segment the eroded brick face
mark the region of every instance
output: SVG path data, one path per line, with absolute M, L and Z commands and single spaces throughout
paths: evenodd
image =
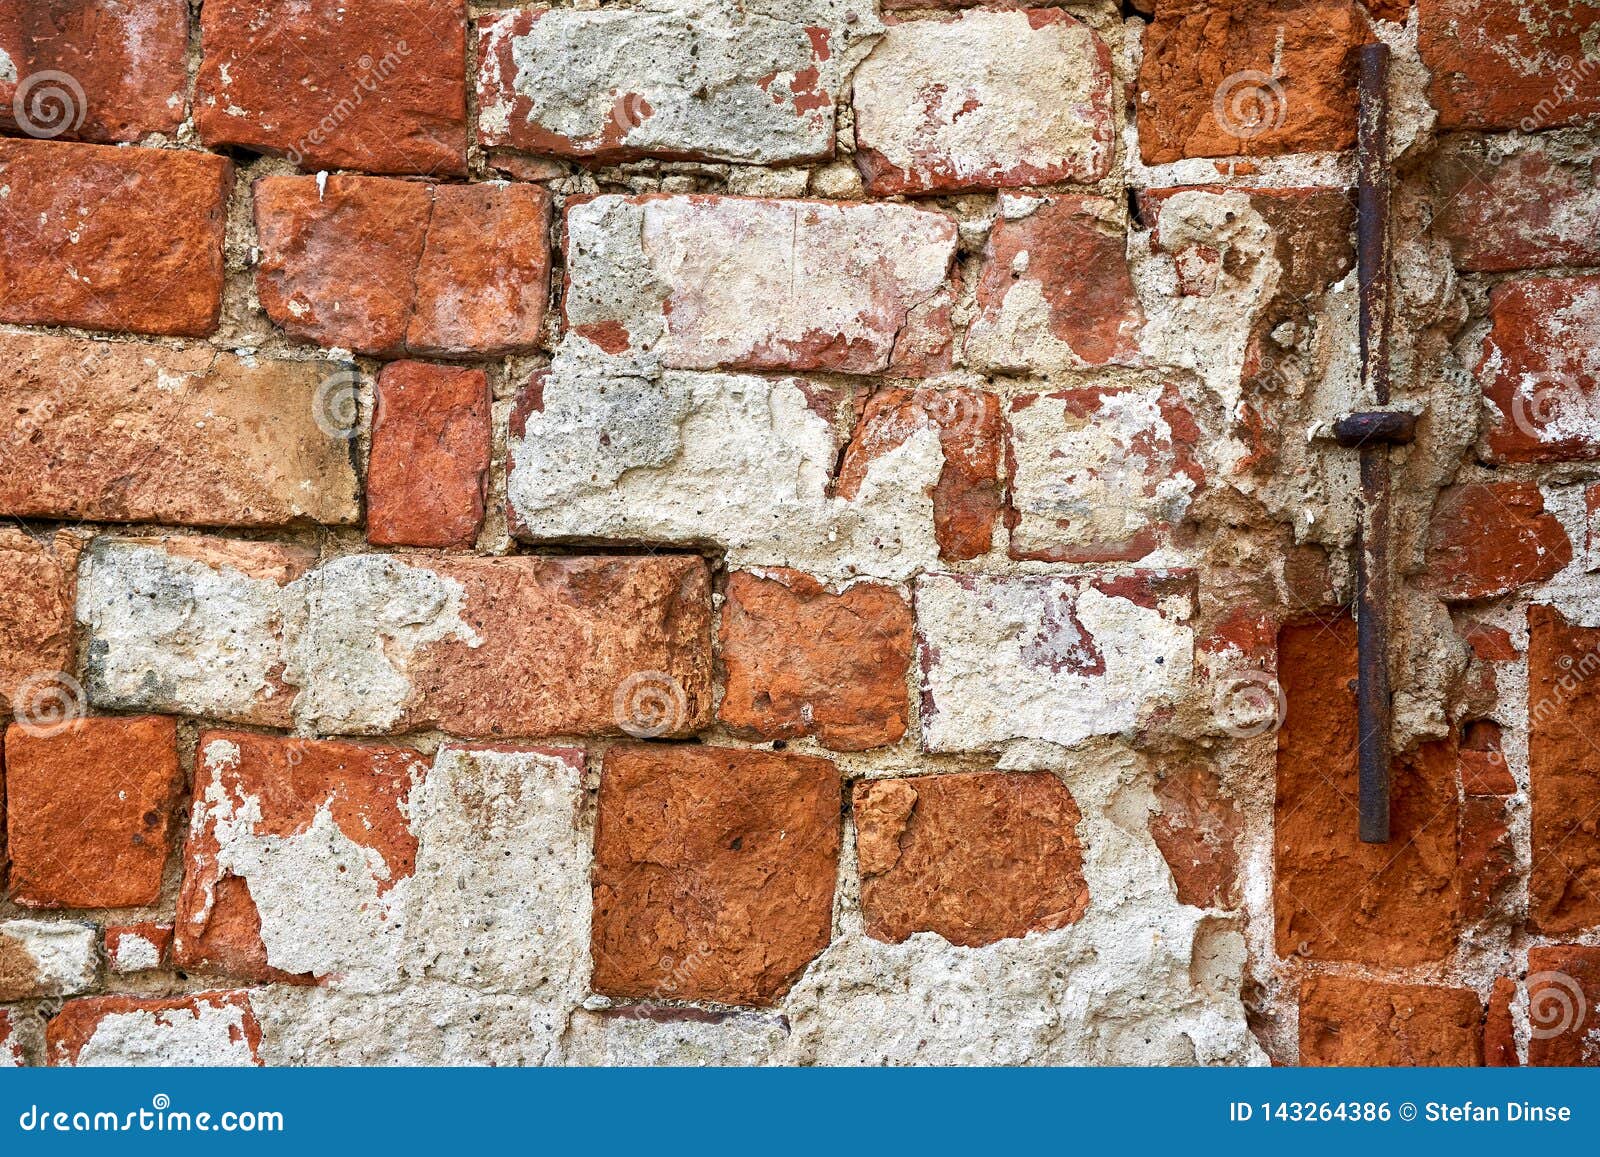
M 1424 584 L 1449 601 L 1472 601 L 1504 595 L 1521 586 L 1551 579 L 1572 560 L 1572 545 L 1558 520 L 1547 511 L 1537 485 L 1523 481 L 1492 484 L 1467 484 L 1440 492 L 1429 529 Z
M 1484 342 L 1477 373 L 1489 411 L 1487 446 L 1492 462 L 1539 462 L 1581 460 L 1600 456 L 1600 355 L 1596 355 L 1595 333 L 1600 324 L 1600 276 L 1516 278 L 1497 285 L 1490 295 L 1491 329 Z
M 1437 208 L 1432 230 L 1447 241 L 1460 268 L 1473 271 L 1498 272 L 1565 265 L 1582 266 L 1600 263 L 1600 238 L 1590 226 L 1600 208 L 1600 190 L 1592 179 L 1598 151 L 1580 141 L 1560 141 L 1541 135 L 1514 142 L 1496 139 L 1493 145 L 1474 135 L 1450 135 L 1443 140 L 1434 161 Z
M 725 1004 L 768 1005 L 784 994 L 829 940 L 840 837 L 841 780 L 831 762 L 810 757 L 722 748 L 617 746 L 608 751 L 602 771 L 596 832 L 593 947 L 595 991 L 614 997 L 707 1000 Z
M 1300 997 L 1300 1063 L 1306 1065 L 1363 1066 L 1471 1066 L 1483 1064 L 1481 1001 L 1471 989 L 1415 985 L 1383 984 L 1356 978 L 1322 976 L 1302 982 Z
M 894 944 L 918 932 L 934 932 L 955 944 L 973 947 L 1070 925 L 1082 917 L 1090 899 L 1082 873 L 1082 850 L 1075 827 L 1082 817 L 1068 789 L 1053 773 L 959 774 L 869 781 L 856 785 L 853 804 L 864 917 L 868 935 Z
M 1600 1022 L 1600 948 L 1570 945 L 1556 945 L 1529 949 L 1527 986 L 1529 1027 L 1528 1064 L 1538 1066 L 1594 1066 L 1600 1063 L 1600 1047 L 1594 1038 Z
M 367 537 L 371 543 L 463 549 L 473 546 L 483 521 L 492 437 L 487 378 L 481 370 L 436 366 L 418 362 L 400 362 L 388 365 L 380 376 L 367 475 Z
M 187 1066 L 228 1067 L 260 1065 L 262 1030 L 245 992 L 207 992 L 185 997 L 157 999 L 128 996 L 101 997 L 67 1002 L 46 1029 L 47 1062 L 53 1066 L 128 1066 L 158 1064 Z
M 1178 902 L 1204 908 L 1234 908 L 1241 902 L 1238 843 L 1244 819 L 1238 803 L 1227 795 L 1216 773 L 1199 764 L 1173 770 L 1158 781 L 1155 791 L 1161 810 L 1150 818 L 1150 834 L 1170 867 Z
M 0 637 L 0 699 L 11 713 L 36 714 L 51 695 L 51 675 L 68 672 L 73 660 L 73 626 L 77 563 L 83 540 L 68 532 L 60 532 L 43 541 L 14 528 L 0 531 Z

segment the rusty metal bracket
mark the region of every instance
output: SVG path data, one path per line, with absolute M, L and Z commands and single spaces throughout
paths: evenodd
M 1339 444 L 1359 446 L 1361 509 L 1357 572 L 1359 840 L 1368 843 L 1387 843 L 1390 838 L 1390 777 L 1392 704 L 1388 665 L 1389 615 L 1390 446 L 1411 439 L 1416 416 L 1392 410 L 1349 414 L 1334 425 Z M 1388 47 L 1382 43 L 1363 46 L 1359 52 L 1358 237 L 1359 336 L 1364 390 L 1378 408 L 1390 404 L 1388 233 L 1390 185 L 1387 157 L 1387 99 Z

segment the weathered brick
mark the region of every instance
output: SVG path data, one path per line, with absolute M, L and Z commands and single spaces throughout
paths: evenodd
M 1528 750 L 1531 808 L 1532 873 L 1529 883 L 1529 920 L 1536 929 L 1551 935 L 1576 932 L 1600 923 L 1600 836 L 1593 817 L 1596 781 L 1592 733 L 1600 692 L 1593 677 L 1600 668 L 1600 630 L 1570 625 L 1556 609 L 1538 604 L 1528 608 Z
M 1014 372 L 1070 370 L 1088 365 L 1129 364 L 1139 361 L 1138 335 L 1145 318 L 1128 269 L 1121 209 L 1102 197 L 1001 195 L 999 217 L 990 233 L 977 288 L 978 313 L 966 334 L 966 361 L 981 368 Z
M 51 1066 L 116 1066 L 239 1067 L 260 1065 L 261 1030 L 245 992 L 209 992 L 170 998 L 112 996 L 68 1001 L 46 1028 L 47 1060 Z
M 468 549 L 475 543 L 484 516 L 492 438 L 489 389 L 484 371 L 407 361 L 388 364 L 379 376 L 366 487 L 368 540 L 376 544 Z
M 17 529 L 0 528 L 0 706 L 6 715 L 23 714 L 36 718 L 49 713 L 49 706 L 63 690 L 71 695 L 68 685 L 51 681 L 55 673 L 70 674 L 74 659 L 73 632 L 77 563 L 83 540 L 80 535 L 62 530 L 43 541 Z M 63 710 L 73 709 L 66 701 L 59 701 Z
M 1600 86 L 1596 85 L 1595 33 L 1600 27 L 1600 6 L 1589 0 L 1562 5 L 1530 4 L 1515 0 L 1418 0 L 1417 48 L 1430 77 L 1429 97 L 1439 112 L 1440 128 L 1521 129 L 1526 132 L 1575 123 L 1600 112 Z
M 0 138 L 0 187 L 5 190 L 5 214 L 0 217 L 0 321 L 179 336 L 204 336 L 217 329 L 223 280 L 223 226 L 232 167 L 224 158 L 202 153 Z
M 394 733 L 432 728 L 467 736 L 594 734 L 686 735 L 708 724 L 711 716 L 710 581 L 702 559 L 682 556 L 575 558 L 352 555 L 309 569 L 310 558 L 283 547 L 179 539 L 152 542 L 101 540 L 91 552 L 78 612 L 88 628 L 90 661 L 86 681 L 93 703 L 123 709 L 153 709 L 341 734 Z
M 1572 559 L 1572 546 L 1558 519 L 1546 511 L 1538 484 L 1525 481 L 1452 486 L 1438 493 L 1428 531 L 1422 586 L 1449 601 L 1473 601 L 1498 597 L 1526 585 L 1546 581 L 1564 568 Z
M 1600 265 L 1600 232 L 1592 227 L 1600 211 L 1600 186 L 1593 177 L 1600 162 L 1600 147 L 1558 132 L 1515 141 L 1454 134 L 1441 139 L 1431 173 L 1436 209 L 1431 231 L 1448 241 L 1458 267 L 1476 272 L 1499 272 L 1560 265 Z
M 11 861 L 10 890 L 12 901 L 27 907 L 117 908 L 150 905 L 159 898 L 163 870 L 174 839 L 174 807 L 184 779 L 179 768 L 175 720 L 166 716 L 85 718 L 46 735 L 20 723 L 7 729 L 5 740 L 8 850 Z
M 1157 383 L 1147 386 L 1086 388 L 1014 397 L 1008 417 L 1010 555 L 1014 558 L 1067 562 L 1137 561 L 1168 542 L 1206 476 L 1198 458 L 1199 428 L 1175 387 Z
M 1312 1066 L 1475 1066 L 1483 1064 L 1482 1029 L 1483 1008 L 1477 994 L 1470 989 L 1423 985 L 1384 984 L 1357 977 L 1318 976 L 1302 981 L 1299 1004 L 1300 1065 Z
M 841 784 L 835 767 L 826 760 L 778 753 L 703 747 L 616 746 L 607 751 L 601 776 L 595 850 L 593 958 L 595 991 L 611 997 L 702 1000 L 728 1004 L 769 1005 L 786 992 L 806 966 L 829 943 L 840 837 Z
M 1145 34 L 1143 59 L 1138 80 L 1138 126 L 1142 158 L 1149 165 L 1190 157 L 1260 156 L 1296 152 L 1343 150 L 1356 143 L 1356 102 L 1352 50 L 1368 38 L 1367 19 L 1352 0 L 1163 0 Z
M 290 334 L 322 344 L 383 356 L 405 353 L 500 355 L 536 347 L 547 304 L 550 256 L 547 239 L 550 204 L 547 192 L 532 185 L 428 185 L 383 177 L 264 177 L 255 186 L 256 221 L 262 250 L 256 285 L 266 315 Z
M 1162 809 L 1149 818 L 1150 833 L 1170 868 L 1178 902 L 1204 908 L 1233 909 L 1241 903 L 1237 841 L 1244 826 L 1244 816 L 1236 801 L 1226 794 L 1216 773 L 1200 763 L 1173 769 L 1155 783 L 1155 795 Z
M 407 820 L 409 797 L 427 774 L 427 763 L 412 749 L 273 737 L 250 733 L 208 731 L 199 736 L 194 811 L 187 842 L 173 953 L 176 965 L 251 981 L 286 979 L 381 983 L 396 972 L 408 881 L 415 867 L 418 844 Z
M 174 932 L 174 924 L 146 921 L 127 925 L 107 926 L 104 931 L 105 955 L 109 972 L 119 975 L 135 974 L 161 968 L 167 964 Z
M 197 80 L 194 117 L 202 139 L 209 147 L 238 147 L 281 155 L 306 168 L 347 169 L 394 174 L 460 175 L 466 172 L 466 0 L 348 0 L 327 11 L 292 0 L 208 0 L 200 19 L 204 55 Z
M 1072 745 L 1092 736 L 1129 732 L 1151 723 L 1183 693 L 1193 667 L 1193 581 L 1183 572 L 1137 571 L 1125 576 L 1021 577 L 929 575 L 917 581 L 915 602 L 922 681 L 923 745 L 929 751 L 988 751 L 1022 738 Z
M 1366 845 L 1357 839 L 1356 631 L 1349 617 L 1285 625 L 1279 637 L 1279 678 L 1288 704 L 1278 739 L 1274 840 L 1276 948 L 1281 957 L 1350 961 L 1390 967 L 1440 960 L 1455 946 L 1461 917 L 1456 760 L 1452 745 L 1436 741 L 1395 759 L 1391 768 L 1391 843 Z
M 731 369 L 824 370 L 848 373 L 923 373 L 948 363 L 951 334 L 949 276 L 957 241 L 955 224 L 939 213 L 903 205 L 768 200 L 718 196 L 604 196 L 568 203 L 566 218 L 566 289 L 563 312 L 572 336 L 605 353 L 656 354 L 666 369 Z
M 21 1028 L 18 1020 L 9 1009 L 0 1008 L 0 1069 L 22 1067 L 27 1064 L 27 1056 Z
M 1485 441 L 1490 462 L 1529 462 L 1583 460 L 1600 457 L 1600 307 L 1600 276 L 1518 278 L 1498 284 L 1490 293 L 1491 330 L 1485 338 L 1477 375 L 1492 417 Z
M 599 540 L 692 546 L 719 544 L 733 566 L 791 566 L 816 575 L 900 578 L 934 564 L 943 549 L 970 558 L 985 544 L 999 500 L 995 466 L 998 455 L 997 404 L 985 394 L 964 393 L 901 405 L 892 394 L 870 405 L 856 444 L 849 447 L 834 495 L 828 486 L 840 453 L 839 427 L 853 416 L 849 392 L 804 379 L 668 372 L 657 377 L 630 376 L 625 369 L 558 362 L 549 372 L 536 374 L 522 395 L 510 422 L 508 500 L 513 534 L 530 541 Z
M 729 577 L 722 613 L 720 657 L 728 672 L 718 718 L 733 730 L 759 739 L 784 739 L 813 735 L 826 747 L 844 752 L 896 743 L 905 733 L 909 710 L 906 678 L 912 650 L 913 624 L 910 604 L 895 587 L 858 583 L 836 594 L 802 572 L 778 570 L 755 573 L 737 572 Z
M 91 988 L 97 981 L 96 929 L 89 925 L 67 922 L 15 920 L 0 921 L 0 1002 L 5 1002 L 73 995 Z
M 1504 797 L 1515 795 L 1518 789 L 1515 778 L 1507 766 L 1501 746 L 1500 727 L 1489 721 L 1474 721 L 1467 726 L 1460 751 L 1463 794 Z
M 655 156 L 770 164 L 820 159 L 832 155 L 842 37 L 819 24 L 820 14 L 806 14 L 790 6 L 770 12 L 744 10 L 713 1 L 668 11 L 629 9 L 523 9 L 485 15 L 479 19 L 478 140 L 487 146 L 610 161 Z
M 1559 945 L 1529 948 L 1527 985 L 1530 1038 L 1528 1044 L 1528 1064 L 1532 1066 L 1600 1066 L 1600 948 L 1589 946 Z
M 273 528 L 300 522 L 347 525 L 360 519 L 359 488 L 350 450 L 354 429 L 339 409 L 354 400 L 352 375 L 335 364 L 242 357 L 201 347 L 178 349 L 146 343 L 106 343 L 37 334 L 0 334 L 0 410 L 20 414 L 19 436 L 0 444 L 0 512 L 17 516 Z
M 1516 982 L 1506 977 L 1497 977 L 1493 984 L 1486 1011 L 1483 1034 L 1484 1065 L 1491 1067 L 1518 1067 L 1520 1063 L 1511 1008 L 1517 994 Z
M 1475 794 L 1463 800 L 1461 804 L 1459 846 L 1462 914 L 1467 919 L 1481 919 L 1494 911 L 1516 873 L 1516 853 L 1510 833 L 1511 813 L 1505 798 Z
M 37 138 L 65 137 L 104 142 L 133 141 L 147 133 L 172 133 L 184 119 L 189 6 L 180 0 L 7 0 L 0 4 L 0 55 L 10 67 L 0 69 L 0 126 Z M 66 74 L 70 84 L 55 74 Z
M 1109 174 L 1114 152 L 1113 83 L 1109 50 L 1096 32 L 1058 8 L 974 9 L 955 17 L 895 23 L 855 73 L 853 83 L 857 162 L 871 191 L 879 195 L 1096 181 Z
M 868 936 L 891 943 L 901 943 L 917 932 L 933 932 L 954 944 L 972 947 L 1065 927 L 1082 918 L 1090 899 L 1082 868 L 1082 849 L 1075 829 L 1082 816 L 1070 792 L 1056 775 L 1047 771 L 934 775 L 865 781 L 855 786 L 853 810 L 856 825 L 862 911 Z
M 962 388 L 907 390 L 887 387 L 870 396 L 840 463 L 834 494 L 849 501 L 858 498 L 874 464 L 905 444 L 921 430 L 931 430 L 938 438 L 944 462 L 932 494 L 934 530 L 940 557 L 948 561 L 970 560 L 988 553 L 1002 501 L 999 473 L 1003 431 L 999 398 L 986 392 Z

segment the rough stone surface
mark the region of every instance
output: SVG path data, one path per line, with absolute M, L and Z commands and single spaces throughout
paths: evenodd
M 0 922 L 0 1002 L 68 996 L 90 989 L 97 981 L 98 963 L 96 950 L 97 934 L 92 926 L 75 923 L 12 919 Z
M 217 328 L 222 298 L 224 205 L 232 180 L 232 167 L 224 158 L 202 153 L 126 148 L 36 140 L 0 139 L 0 255 L 0 321 L 177 336 L 205 336 Z
M 84 539 L 72 532 L 60 531 L 42 540 L 14 528 L 0 529 L 0 705 L 7 715 L 48 719 L 55 718 L 51 707 L 70 712 L 71 690 L 66 701 L 60 701 L 49 680 L 54 673 L 68 673 L 74 659 L 73 631 L 77 562 Z
M 916 582 L 915 600 L 922 681 L 923 744 L 930 751 L 983 751 L 1027 739 L 1072 746 L 1092 736 L 1131 732 L 1151 722 L 1154 715 L 1174 702 L 1192 670 L 1192 597 L 1186 577 L 1159 572 L 1135 572 L 1127 577 L 1012 577 L 929 575 Z
M 1024 394 L 1013 399 L 1008 417 L 1010 555 L 1014 558 L 1064 562 L 1138 561 L 1169 540 L 1205 479 L 1198 457 L 1199 428 L 1175 387 L 1159 384 L 1141 387 L 1093 387 L 1046 394 Z
M 1336 151 L 1353 146 L 1356 135 L 1356 89 L 1352 50 L 1368 38 L 1367 21 L 1359 5 L 1345 0 L 1162 0 L 1147 30 L 1137 96 L 1139 144 L 1145 164 L 1167 163 L 1186 157 L 1264 156 L 1291 152 Z
M 989 235 L 977 288 L 978 313 L 967 332 L 964 354 L 968 363 L 985 369 L 1015 372 L 1037 370 L 1058 372 L 1093 365 L 1138 363 L 1138 337 L 1145 318 L 1126 261 L 1123 215 L 1114 203 L 1103 198 L 1001 194 L 998 218 Z
M 54 1066 L 98 1067 L 103 1066 L 242 1067 L 260 1064 L 261 1029 L 252 1010 L 249 995 L 243 992 L 207 992 L 185 997 L 156 999 L 127 996 L 112 996 L 69 1001 L 46 1029 L 48 1063 Z
M 766 200 L 713 196 L 604 196 L 567 204 L 565 315 L 571 342 L 610 354 L 652 355 L 667 369 L 759 369 L 911 374 L 947 362 L 951 333 L 948 275 L 956 247 L 956 226 L 938 213 L 905 205 Z
M 547 303 L 550 255 L 547 238 L 550 198 L 540 187 L 524 185 L 435 186 L 382 177 L 264 177 L 255 186 L 256 219 L 262 253 L 256 285 L 266 315 L 290 334 L 321 344 L 382 356 L 404 353 L 494 355 L 528 350 L 537 345 Z
M 112 908 L 151 905 L 160 897 L 163 870 L 174 839 L 174 806 L 182 786 L 175 719 L 157 716 L 79 719 L 52 733 L 32 732 L 26 725 L 7 728 L 5 742 L 8 848 L 11 861 L 10 896 L 15 903 L 29 907 Z
M 1440 126 L 1449 129 L 1521 129 L 1526 132 L 1574 123 L 1600 112 L 1600 92 L 1596 85 L 1596 36 L 1600 29 L 1600 5 L 1588 0 L 1557 4 L 1542 0 L 1492 0 L 1488 4 L 1464 0 L 1418 0 L 1417 48 L 1430 77 L 1429 96 L 1439 112 Z
M 1491 331 L 1485 338 L 1477 373 L 1490 414 L 1486 442 L 1489 459 L 1495 462 L 1529 462 L 1582 460 L 1600 457 L 1600 306 L 1600 276 L 1519 278 L 1498 284 L 1490 294 Z
M 589 1066 L 669 1065 L 674 1066 L 751 1066 L 774 1063 L 789 1035 L 787 1020 L 778 1015 L 740 1011 L 707 1012 L 695 1009 L 655 1005 L 625 1005 L 594 1014 L 581 1012 L 574 1016 L 564 1044 L 565 1063 Z
M 22 1030 L 10 1010 L 0 1008 L 0 1069 L 23 1067 L 27 1062 L 27 1053 Z
M 1376 983 L 1356 977 L 1319 976 L 1303 981 L 1300 993 L 1300 1064 L 1305 1065 L 1362 1066 L 1474 1066 L 1483 1064 L 1481 1025 L 1483 1012 L 1478 995 L 1470 989 Z
M 200 26 L 204 53 L 196 86 L 195 121 L 207 147 L 238 147 L 281 155 L 304 167 L 402 174 L 459 175 L 466 173 L 466 0 L 348 0 L 328 12 L 293 0 L 211 0 L 201 9 Z
M 148 133 L 171 133 L 184 121 L 189 12 L 185 0 L 6 0 L 0 7 L 0 81 L 0 125 L 28 136 L 68 137 L 101 142 L 133 141 Z M 57 78 L 40 74 L 66 74 L 82 92 L 82 100 Z M 19 89 L 21 117 L 17 116 Z
M 1600 1063 L 1600 948 L 1570 945 L 1529 948 L 1527 985 L 1530 1038 L 1528 1042 L 1528 1064 L 1538 1066 L 1595 1066 Z
M 601 160 L 659 156 L 769 164 L 819 159 L 832 154 L 835 111 L 840 90 L 843 38 L 795 5 L 737 6 L 717 0 L 702 1 L 668 9 L 525 9 L 489 14 L 479 19 L 478 138 L 482 145 Z M 850 5 L 851 31 L 867 32 L 872 9 Z
M 118 975 L 131 975 L 163 968 L 168 962 L 174 930 L 172 923 L 146 921 L 133 924 L 106 927 L 104 943 L 108 971 Z
M 779 570 L 730 574 L 723 606 L 719 655 L 728 670 L 718 718 L 735 732 L 759 739 L 788 739 L 813 734 L 826 748 L 854 751 L 895 743 L 905 734 L 909 710 L 906 678 L 913 646 L 913 619 L 908 599 L 893 587 L 863 583 L 835 593 L 800 572 Z
M 1572 546 L 1558 519 L 1547 511 L 1538 486 L 1530 482 L 1458 485 L 1440 492 L 1429 527 L 1424 579 L 1425 585 L 1449 601 L 1470 601 L 1498 597 L 1522 586 L 1551 579 L 1572 561 Z
M 437 366 L 419 362 L 396 362 L 385 367 L 379 378 L 367 475 L 367 538 L 374 544 L 466 549 L 474 545 L 483 522 L 492 445 L 489 388 L 482 370 Z
M 1173 770 L 1158 781 L 1154 789 L 1161 811 L 1150 816 L 1150 834 L 1170 867 L 1178 902 L 1202 908 L 1233 909 L 1242 900 L 1239 847 L 1244 821 L 1238 802 L 1226 795 L 1217 774 L 1203 765 L 1196 764 Z
M 359 520 L 358 483 L 351 453 L 351 428 L 338 409 L 350 375 L 335 364 L 245 357 L 197 346 L 181 349 L 142 343 L 109 343 L 33 334 L 0 334 L 0 410 L 26 415 L 28 435 L 0 448 L 0 511 L 17 516 L 270 528 L 301 522 L 345 524 Z
M 1089 903 L 1076 827 L 1082 817 L 1067 787 L 1051 772 L 1000 772 L 873 780 L 856 785 L 853 804 L 863 917 L 868 936 L 895 944 L 918 932 L 934 932 L 953 944 L 974 947 L 1064 927 L 1080 920 Z
M 432 728 L 467 736 L 598 734 L 684 735 L 706 725 L 712 711 L 709 574 L 700 558 L 472 558 L 420 555 L 350 555 L 311 569 L 308 555 L 268 544 L 217 543 L 201 548 L 172 538 L 158 542 L 101 540 L 85 563 L 78 616 L 88 629 L 90 661 L 85 682 L 94 704 L 125 709 L 161 710 L 335 734 L 380 734 Z
M 1060 9 L 1036 8 L 1024 10 L 975 9 L 950 20 L 934 19 L 894 23 L 854 76 L 856 159 L 871 192 L 880 195 L 1097 181 L 1110 172 L 1114 141 L 1111 54 L 1097 33 Z
M 737 1005 L 769 1005 L 784 994 L 829 941 L 840 838 L 840 779 L 832 763 L 809 757 L 733 749 L 623 746 L 610 748 L 602 771 L 595 848 L 593 957 L 595 991 L 611 997 L 704 1000 Z

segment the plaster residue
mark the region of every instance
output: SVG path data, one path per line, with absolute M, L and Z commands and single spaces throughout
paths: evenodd
M 101 1018 L 74 1062 L 79 1067 L 116 1066 L 239 1067 L 256 1065 L 249 1040 L 254 1031 L 246 1022 L 248 1010 L 242 1003 L 200 997 L 189 1007 L 155 1010 L 141 1009 L 109 1013 Z
M 149 939 L 135 933 L 125 933 L 118 939 L 112 964 L 117 973 L 134 973 L 159 968 L 162 962 L 160 948 Z
M 97 930 L 91 926 L 78 923 L 18 919 L 0 922 L 0 1002 L 56 996 L 68 996 L 88 990 L 95 984 L 98 969 Z

